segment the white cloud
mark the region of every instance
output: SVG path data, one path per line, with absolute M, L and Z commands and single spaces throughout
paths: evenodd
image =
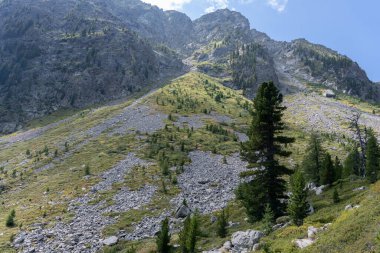
M 218 9 L 224 9 L 228 7 L 229 5 L 229 1 L 227 0 L 207 0 L 207 1 L 210 5 L 209 7 L 205 9 L 205 12 L 208 13 L 215 11 Z
M 265 1 L 270 7 L 279 12 L 283 12 L 285 10 L 289 0 L 265 0 Z M 238 1 L 242 4 L 248 4 L 259 1 L 260 0 L 240 0 Z
M 266 0 L 269 5 L 274 9 L 279 12 L 283 12 L 285 9 L 287 5 L 288 1 L 289 0 Z
M 142 1 L 150 4 L 155 5 L 165 10 L 181 10 L 184 4 L 190 3 L 193 0 L 142 0 Z

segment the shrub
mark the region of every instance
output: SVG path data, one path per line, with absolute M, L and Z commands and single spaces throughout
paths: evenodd
M 85 176 L 87 176 L 91 174 L 90 170 L 90 166 L 87 164 L 86 163 L 84 170 Z
M 15 225 L 15 218 L 16 214 L 14 209 L 13 209 L 8 216 L 6 220 L 6 226 L 9 227 L 14 227 Z

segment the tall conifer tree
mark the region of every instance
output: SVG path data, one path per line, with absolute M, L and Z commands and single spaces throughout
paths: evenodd
M 291 153 L 284 150 L 284 146 L 293 142 L 294 139 L 282 135 L 285 126 L 282 120 L 283 112 L 287 108 L 282 106 L 283 96 L 272 82 L 261 84 L 258 90 L 257 95 L 253 102 L 254 106 L 252 122 L 248 134 L 249 140 L 241 145 L 241 156 L 249 163 L 248 168 L 258 168 L 242 173 L 241 177 L 248 177 L 251 181 L 241 184 L 237 191 L 237 195 L 244 205 L 251 220 L 257 220 L 262 218 L 266 204 L 269 204 L 276 217 L 282 215 L 285 209 L 285 205 L 282 200 L 286 198 L 284 193 L 286 189 L 286 183 L 283 176 L 290 174 L 290 170 L 284 166 L 279 164 L 277 158 L 280 157 L 288 157 Z
M 378 172 L 379 168 L 379 148 L 377 140 L 373 132 L 374 131 L 369 131 L 368 135 L 368 139 L 366 147 L 366 177 L 369 182 L 373 183 L 377 181 Z

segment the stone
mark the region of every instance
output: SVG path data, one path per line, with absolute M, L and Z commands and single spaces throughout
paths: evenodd
M 316 235 L 319 231 L 319 229 L 312 226 L 309 226 L 308 229 L 308 237 L 309 239 L 313 239 L 317 236 Z
M 296 246 L 302 249 L 307 247 L 313 244 L 315 242 L 311 239 L 296 239 L 294 242 Z
M 227 250 L 230 250 L 232 248 L 232 244 L 231 241 L 227 241 L 223 244 L 223 248 Z
M 103 244 L 107 246 L 112 246 L 116 244 L 117 244 L 118 240 L 118 237 L 114 236 L 110 236 L 112 237 L 109 237 L 103 240 Z
M 314 213 L 315 211 L 313 205 L 311 203 L 307 203 L 309 204 L 308 207 L 309 205 L 308 214 L 310 215 Z
M 187 206 L 182 204 L 177 210 L 175 214 L 175 218 L 186 218 L 188 216 L 192 213 L 191 209 Z
M 23 243 L 25 239 L 26 235 L 25 233 L 20 233 L 15 239 L 13 243 L 16 245 L 19 244 Z
M 347 210 L 351 210 L 353 208 L 352 204 L 348 204 L 350 205 L 346 205 L 344 210 L 347 211 Z
M 367 189 L 367 187 L 366 186 L 363 186 L 353 189 L 353 191 L 362 191 Z
M 234 233 L 231 238 L 231 242 L 234 248 L 251 250 L 255 244 L 257 244 L 259 241 L 264 235 L 261 231 L 253 230 L 248 230 L 246 231 L 239 231 Z

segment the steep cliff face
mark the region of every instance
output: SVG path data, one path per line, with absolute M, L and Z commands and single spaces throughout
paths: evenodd
M 114 16 L 92 2 L 80 1 L 59 1 L 15 1 L 3 2 L 0 7 L 0 119 L 0 131 L 5 132 L 11 132 L 17 129 L 25 122 L 31 119 L 48 114 L 60 108 L 81 107 L 108 100 L 122 97 L 139 90 L 152 82 L 182 72 L 182 63 L 177 56 L 165 47 L 155 47 L 131 31 L 128 26 Z
M 347 94 L 356 96 L 366 100 L 379 101 L 380 95 L 378 88 L 369 80 L 365 72 L 360 68 L 358 64 L 347 57 L 339 54 L 339 53 L 320 45 L 313 44 L 303 39 L 299 39 L 288 43 L 277 43 L 276 50 L 272 49 L 278 72 L 287 74 L 303 83 L 320 84 Z

